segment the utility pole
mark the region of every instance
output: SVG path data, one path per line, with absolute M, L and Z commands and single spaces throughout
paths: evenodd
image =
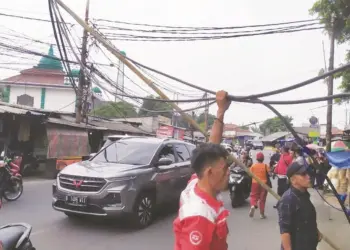
M 333 104 L 333 100 L 331 99 L 327 101 L 327 114 L 326 135 L 326 151 L 329 152 L 331 151 L 332 128 L 332 118 Z M 332 71 L 334 68 L 334 63 L 335 43 L 335 30 L 334 19 L 333 17 L 332 24 L 332 29 L 330 35 L 330 47 L 329 66 L 328 71 Z M 330 96 L 333 95 L 333 84 L 334 78 L 331 74 L 328 78 L 328 94 L 326 95 Z
M 83 90 L 85 89 L 83 88 L 88 88 L 85 75 L 84 70 L 84 68 L 80 67 L 79 81 L 77 94 L 76 113 L 76 123 L 78 123 L 78 125 L 81 121 L 82 123 L 83 113 L 84 92 L 86 92 L 85 95 L 88 92 Z M 84 28 L 82 42 L 81 61 L 85 68 L 86 66 L 87 58 L 88 54 L 87 47 L 88 35 L 88 31 Z M 89 12 L 90 0 L 87 0 L 86 5 L 85 18 L 85 22 L 88 26 L 89 16 Z
M 107 49 L 115 56 L 120 60 L 132 71 L 151 88 L 164 100 L 170 100 L 168 96 L 163 93 L 154 83 L 154 82 L 141 73 L 141 71 L 124 57 L 121 53 L 121 51 L 116 48 L 111 42 L 106 39 L 97 31 L 89 25 L 84 22 L 81 18 L 66 5 L 60 0 L 56 0 L 57 4 L 58 4 L 66 11 L 86 30 L 93 36 Z M 180 113 L 185 120 L 190 123 L 197 130 L 203 133 L 205 137 L 209 137 L 208 136 L 207 132 L 200 127 L 197 122 L 193 120 L 191 116 L 182 111 L 182 109 L 172 102 L 168 104 L 170 104 L 176 111 Z
M 345 126 L 347 126 L 348 122 L 348 110 L 346 106 L 345 111 Z

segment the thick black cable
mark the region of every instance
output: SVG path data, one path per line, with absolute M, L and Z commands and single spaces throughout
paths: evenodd
M 52 0 L 48 0 L 49 9 L 50 17 L 54 34 L 54 35 L 61 58 L 63 59 L 64 58 L 60 47 L 60 43 L 57 35 L 57 31 L 55 25 L 55 21 L 54 17 L 53 12 Z M 71 76 L 70 72 L 71 72 L 69 65 L 68 63 L 67 66 L 64 62 L 63 64 L 70 80 L 71 84 L 74 89 L 75 93 L 77 93 L 77 86 L 76 86 L 74 81 Z M 60 36 L 61 42 L 63 39 L 60 32 Z M 63 47 L 64 51 L 65 51 L 64 44 Z M 56 14 L 56 18 L 57 20 L 57 16 Z M 68 58 L 67 56 L 66 59 Z M 66 52 L 65 53 L 66 55 Z
M 348 63 L 339 67 L 335 69 L 324 73 L 324 74 L 320 75 L 299 83 L 283 88 L 276 90 L 271 91 L 247 96 L 240 96 L 228 95 L 229 99 L 233 101 L 238 101 L 242 99 L 252 99 L 259 98 L 282 93 L 302 87 L 306 86 L 312 83 L 325 78 L 329 76 L 348 69 L 350 68 L 350 63 Z M 200 90 L 204 92 L 210 93 L 215 95 L 217 91 L 210 90 L 193 84 L 158 70 L 145 65 L 131 58 L 126 56 L 126 59 L 140 67 L 161 75 L 168 78 L 181 83 L 187 86 Z
M 320 21 L 317 19 L 302 20 L 296 21 L 284 22 L 278 23 L 262 24 L 254 25 L 236 26 L 216 27 L 196 27 L 176 26 L 158 25 L 148 24 L 136 23 L 120 21 L 115 20 L 99 19 L 93 19 L 96 21 L 101 21 L 110 23 L 114 23 L 132 25 L 136 26 L 155 27 L 160 28 L 181 29 L 185 29 L 196 30 L 200 29 L 205 30 L 216 30 L 229 29 L 250 28 L 259 27 L 274 26 L 290 24 L 301 23 L 316 21 Z
M 64 54 L 65 58 L 64 59 L 68 60 L 68 56 L 64 42 L 63 35 L 62 37 L 62 32 L 61 28 L 60 23 L 57 23 L 58 28 L 58 32 Z M 68 78 L 69 78 L 72 85 L 77 95 L 77 86 L 76 86 L 73 78 L 71 73 L 71 69 L 69 63 L 67 63 L 68 72 Z M 59 20 L 56 9 L 53 7 L 52 9 L 56 20 Z M 59 47 L 59 44 L 56 45 Z M 48 0 L 51 1 L 53 0 Z
M 302 104 L 309 103 L 318 102 L 336 99 L 339 98 L 346 98 L 350 97 L 350 92 L 346 92 L 346 93 L 337 94 L 329 96 L 312 98 L 295 100 L 279 101 L 264 101 L 259 99 L 245 100 L 232 100 L 237 102 L 254 103 L 266 104 L 281 105 L 285 105 Z
M 299 136 L 288 121 L 286 120 L 284 116 L 281 115 L 275 108 L 268 104 L 264 104 L 264 106 L 271 110 L 274 114 L 275 113 L 284 124 L 294 137 L 297 143 L 303 147 L 307 145 L 306 144 Z M 336 197 L 350 225 L 350 216 L 348 216 L 346 207 L 345 206 L 343 202 L 341 201 L 337 191 L 336 190 L 333 184 L 327 175 L 323 173 L 328 185 L 329 185 L 333 193 Z M 315 164 L 318 164 L 314 157 L 310 156 Z
M 170 103 L 179 103 L 198 102 L 207 101 L 211 101 L 215 100 L 215 97 L 203 99 L 204 98 L 192 99 L 186 100 L 182 99 L 176 100 L 171 100 L 151 98 L 148 97 L 134 96 L 126 94 L 122 94 L 118 93 L 119 96 L 130 98 L 132 99 L 132 98 L 144 100 L 153 101 L 163 102 Z M 108 78 L 103 75 L 100 71 L 94 68 L 94 72 L 101 78 L 107 82 L 110 82 Z M 87 68 L 89 68 L 88 66 Z
M 21 53 L 23 53 L 38 56 L 56 60 L 58 61 L 70 63 L 79 65 L 79 63 L 78 62 L 67 59 L 53 57 L 43 53 L 27 49 L 24 49 L 24 48 L 11 45 L 0 42 L 0 47 L 2 47 L 10 49 L 13 51 Z M 93 64 L 103 66 L 109 67 L 113 67 L 115 66 L 111 64 L 99 63 L 95 63 Z M 32 59 L 30 58 L 23 58 L 26 59 Z M 9 55 L 12 56 L 14 55 Z
M 205 107 L 210 106 L 216 103 L 216 99 L 215 101 L 210 102 L 207 104 L 202 105 L 192 108 L 184 109 L 180 111 L 176 111 L 176 112 L 181 113 L 183 113 L 200 109 Z M 139 107 L 130 103 L 129 104 L 137 108 L 148 112 L 155 113 L 167 113 L 174 112 L 174 110 L 159 110 L 153 111 L 155 110 L 149 110 L 142 107 Z M 90 74 L 89 76 L 91 80 L 92 79 L 95 84 L 100 87 L 106 92 L 114 96 L 124 96 L 124 95 L 119 93 L 115 93 L 100 85 L 95 79 L 95 82 L 93 78 Z M 116 86 L 112 84 L 111 84 L 111 80 L 107 79 L 102 73 L 95 68 L 93 68 L 92 72 L 96 73 L 99 77 L 112 85 L 114 87 Z M 135 97 L 128 95 L 130 99 L 135 99 Z M 153 101 L 158 99 L 149 98 Z M 117 90 L 121 91 L 123 90 L 119 89 Z

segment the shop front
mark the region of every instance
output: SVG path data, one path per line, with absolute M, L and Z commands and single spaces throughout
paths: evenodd
M 185 129 L 184 128 L 176 127 L 169 125 L 162 125 L 157 129 L 156 136 L 158 138 L 172 138 L 180 140 L 184 140 L 185 133 Z

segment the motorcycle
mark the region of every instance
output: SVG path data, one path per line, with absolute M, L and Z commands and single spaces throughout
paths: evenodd
M 22 195 L 23 191 L 23 182 L 22 177 L 20 173 L 20 169 L 19 165 L 21 161 L 21 157 L 15 156 L 13 154 L 12 158 L 7 158 L 9 157 L 4 156 L 4 159 L 0 163 L 4 165 L 3 167 L 0 167 L 0 178 L 2 189 L 2 195 L 0 195 L 0 197 L 4 197 L 7 201 L 14 201 L 18 199 Z
M 0 250 L 35 250 L 35 249 L 32 244 L 30 239 L 30 235 L 32 230 L 32 228 L 29 224 L 23 223 L 12 223 L 14 224 L 10 224 L 0 227 Z
M 250 195 L 251 185 L 252 180 L 251 178 L 241 167 L 237 166 L 233 166 L 230 170 L 229 181 L 228 187 L 229 189 L 231 202 L 231 206 L 234 208 L 238 207 L 244 204 L 247 198 L 248 199 Z

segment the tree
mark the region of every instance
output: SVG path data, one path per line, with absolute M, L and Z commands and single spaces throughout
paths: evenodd
M 247 126 L 243 124 L 240 126 L 239 127 L 240 129 L 245 130 L 250 130 L 249 126 Z
M 149 100 L 144 100 L 142 105 L 139 111 L 139 116 L 144 116 L 142 117 L 148 116 L 161 115 L 170 118 L 172 118 L 173 114 L 172 110 L 173 110 L 172 106 L 168 103 L 164 102 Z M 148 96 L 147 97 L 147 98 L 158 99 L 160 99 L 160 97 L 155 97 L 152 95 Z M 164 112 L 150 112 L 152 111 L 166 111 Z
M 334 1 L 326 0 L 318 0 L 314 4 L 310 10 L 310 13 L 317 16 L 325 26 L 325 31 L 329 33 L 334 30 L 335 39 L 339 44 L 343 44 L 350 41 L 350 22 L 349 18 L 350 12 L 350 6 L 349 1 L 341 0 L 332 0 Z M 346 92 L 350 91 L 350 70 L 346 70 L 335 75 L 334 77 L 342 79 L 341 83 L 338 87 L 342 92 Z M 346 62 L 350 63 L 350 50 L 348 50 L 346 57 Z M 348 98 L 343 100 L 336 100 L 336 102 L 348 101 Z M 320 73 L 325 72 L 325 69 L 321 69 Z
M 117 118 L 132 117 L 136 117 L 137 113 L 133 105 L 127 102 L 121 101 L 119 102 L 108 102 L 107 104 L 103 105 L 92 111 L 92 114 L 98 116 L 108 118 Z
M 266 134 L 270 134 L 281 131 L 287 131 L 287 129 L 283 122 L 277 117 L 273 118 L 271 118 L 264 121 L 259 127 L 260 131 L 264 133 L 266 136 Z M 292 126 L 293 124 L 292 125 L 293 118 L 290 116 L 284 116 L 288 123 Z
M 205 114 L 204 112 L 202 113 L 198 116 L 196 120 L 199 125 L 203 123 L 203 129 L 204 127 L 205 118 Z M 208 128 L 209 128 L 213 125 L 216 118 L 216 116 L 211 114 L 208 114 Z
M 262 134 L 262 132 L 259 127 L 255 126 L 251 126 L 250 129 L 252 132 Z

